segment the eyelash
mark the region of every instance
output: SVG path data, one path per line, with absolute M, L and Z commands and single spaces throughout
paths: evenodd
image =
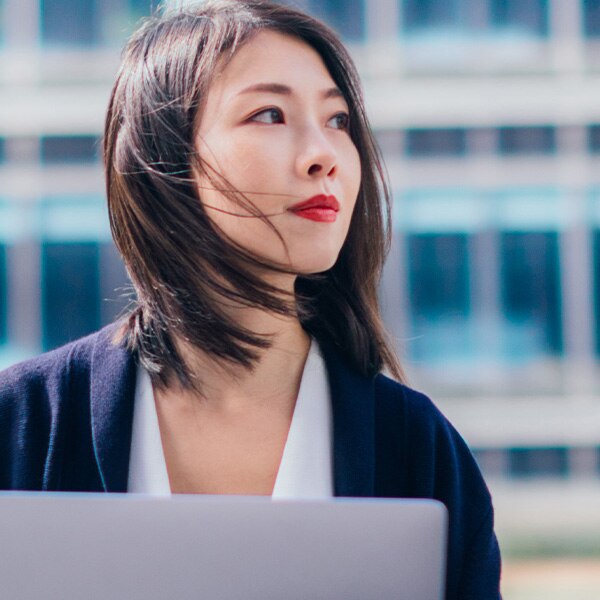
M 263 122 L 256 118 L 267 113 L 271 113 L 271 114 L 275 113 L 278 115 L 275 118 L 280 120 L 278 120 L 268 124 L 276 124 L 285 122 L 284 121 L 283 113 L 280 109 L 273 107 L 264 109 L 256 113 L 249 118 L 249 121 L 259 122 Z M 334 128 L 343 131 L 347 131 L 349 126 L 349 114 L 343 111 L 337 113 L 330 118 L 328 122 L 333 119 L 337 119 L 342 118 L 343 122 L 342 126 Z

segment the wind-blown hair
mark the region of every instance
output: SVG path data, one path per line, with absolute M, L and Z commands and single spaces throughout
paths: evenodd
M 380 159 L 366 116 L 359 79 L 353 61 L 336 35 L 324 24 L 297 10 L 270 2 L 250 0 L 208 0 L 200 4 L 165 11 L 147 19 L 128 41 L 111 95 L 105 123 L 104 154 L 109 215 L 112 233 L 136 290 L 135 304 L 126 318 L 122 334 L 129 348 L 135 352 L 157 386 L 166 386 L 175 376 L 183 386 L 202 389 L 182 355 L 181 345 L 200 349 L 216 359 L 252 368 L 261 348 L 269 347 L 269 338 L 243 328 L 222 308 L 226 303 L 260 308 L 283 315 L 298 315 L 305 330 L 321 344 L 336 348 L 360 373 L 373 374 L 384 368 L 397 378 L 402 379 L 400 366 L 383 327 L 378 306 L 377 289 L 390 239 L 390 194 Z M 350 108 L 349 132 L 360 156 L 362 179 L 349 231 L 335 266 L 321 274 L 297 276 L 294 296 L 264 282 L 254 266 L 289 272 L 284 265 L 270 264 L 233 243 L 212 221 L 201 203 L 196 174 L 206 174 L 214 185 L 276 230 L 265 215 L 202 161 L 196 146 L 198 116 L 214 75 L 255 33 L 266 29 L 297 37 L 318 52 Z

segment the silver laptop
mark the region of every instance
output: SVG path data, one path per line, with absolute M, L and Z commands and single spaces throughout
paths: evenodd
M 148 497 L 132 495 L 69 494 L 29 494 L 0 492 L 0 596 L 12 600 L 105 600 L 441 600 L 444 592 L 447 515 L 444 505 L 430 500 L 364 500 L 290 501 L 255 498 L 206 496 Z

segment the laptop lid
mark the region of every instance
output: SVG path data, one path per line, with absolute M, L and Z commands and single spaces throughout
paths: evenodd
M 339 499 L 327 501 L 276 501 L 259 497 L 177 496 L 166 498 L 134 495 L 35 493 L 0 493 L 0 583 L 3 597 L 19 600 L 99 598 L 115 600 L 209 599 L 214 600 L 368 600 L 442 600 L 444 588 L 447 515 L 444 505 L 432 500 L 371 500 Z

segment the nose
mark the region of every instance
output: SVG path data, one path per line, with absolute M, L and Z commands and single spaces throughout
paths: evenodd
M 338 158 L 335 149 L 324 133 L 317 128 L 310 128 L 299 141 L 300 150 L 297 156 L 297 167 L 300 175 L 311 179 L 323 177 L 336 177 L 338 169 Z

